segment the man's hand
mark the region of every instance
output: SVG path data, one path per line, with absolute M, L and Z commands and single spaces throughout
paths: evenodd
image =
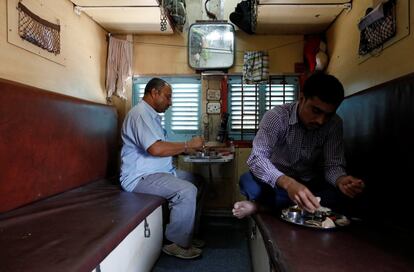
M 204 138 L 200 136 L 194 136 L 187 144 L 189 149 L 202 150 L 204 146 Z
M 277 181 L 278 185 L 286 190 L 290 199 L 297 204 L 300 208 L 304 209 L 309 212 L 313 213 L 316 209 L 320 207 L 319 201 L 318 200 L 307 187 L 300 183 L 294 179 L 285 175 L 280 177 Z
M 362 192 L 365 186 L 364 182 L 360 179 L 356 178 L 352 176 L 343 176 L 339 178 L 338 178 L 336 182 L 337 185 L 341 192 L 348 196 L 348 197 L 353 198 Z

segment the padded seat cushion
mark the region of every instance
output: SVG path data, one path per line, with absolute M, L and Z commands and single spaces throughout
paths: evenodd
M 85 186 L 80 187 L 0 215 L 0 271 L 92 271 L 124 238 L 150 214 L 166 200 L 156 196 L 124 192 L 119 186 L 109 180 L 100 180 Z

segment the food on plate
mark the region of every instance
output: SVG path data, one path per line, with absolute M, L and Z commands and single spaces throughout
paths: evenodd
M 327 217 L 326 217 L 324 221 L 321 222 L 321 227 L 324 228 L 333 228 L 335 227 L 335 223 L 334 222 L 331 218 Z
M 346 226 L 350 224 L 350 220 L 344 216 L 341 217 L 335 220 L 335 224 L 339 226 Z
M 314 226 L 320 228 L 322 227 L 322 222 L 317 220 L 306 220 L 305 223 L 306 224 L 310 226 Z
M 331 209 L 327 207 L 320 206 L 316 211 L 319 212 L 323 213 L 327 213 L 331 211 Z
M 289 222 L 299 225 L 323 229 L 332 229 L 338 227 L 346 226 L 350 224 L 350 220 L 346 216 L 333 212 L 330 208 L 321 206 L 313 213 L 308 212 L 301 208 L 297 204 L 286 209 L 282 210 L 281 218 Z

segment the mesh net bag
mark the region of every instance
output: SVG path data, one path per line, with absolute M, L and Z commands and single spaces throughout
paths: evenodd
M 362 29 L 360 34 L 359 55 L 364 55 L 378 48 L 382 47 L 384 43 L 396 35 L 396 2 L 393 0 L 389 0 L 389 1 L 381 5 L 383 16 L 369 24 L 363 29 Z
M 19 12 L 19 36 L 23 39 L 52 53 L 56 55 L 60 53 L 60 26 L 49 22 L 41 18 L 33 13 L 25 6 L 19 2 L 17 8 Z

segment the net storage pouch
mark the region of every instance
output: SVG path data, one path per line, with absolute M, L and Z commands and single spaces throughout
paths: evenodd
M 20 2 L 19 2 L 17 8 L 19 12 L 19 23 L 18 27 L 19 31 L 19 36 L 23 39 L 50 52 L 55 54 L 55 55 L 60 53 L 60 25 L 54 24 L 43 19 L 36 15 Z
M 380 48 L 384 43 L 396 35 L 396 0 L 390 0 L 380 4 L 376 7 L 374 9 L 368 10 L 368 14 L 362 18 L 358 25 L 360 32 L 359 55 L 364 55 L 371 52 L 375 49 Z

